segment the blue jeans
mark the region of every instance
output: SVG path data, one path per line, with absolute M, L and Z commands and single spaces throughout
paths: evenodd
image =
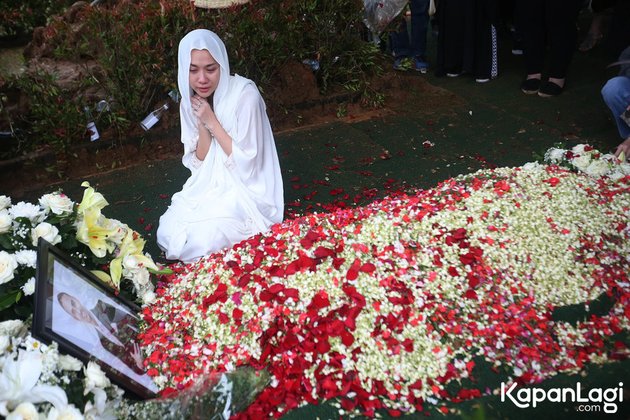
M 429 19 L 428 11 L 430 0 L 410 0 L 411 20 L 410 24 L 411 28 L 409 37 L 404 19 L 402 24 L 398 32 L 391 34 L 391 48 L 396 58 L 405 57 L 416 57 L 425 60 L 426 58 L 427 32 Z
M 603 99 L 611 111 L 615 120 L 620 135 L 624 140 L 630 138 L 630 126 L 623 120 L 619 117 L 630 105 L 630 77 L 622 76 L 618 76 L 610 79 L 604 86 L 601 91 Z

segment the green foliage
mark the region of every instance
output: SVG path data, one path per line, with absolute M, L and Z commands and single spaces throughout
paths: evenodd
M 313 59 L 319 60 L 320 66 L 316 73 L 319 88 L 324 94 L 344 89 L 357 94 L 365 106 L 381 106 L 384 98 L 369 88 L 369 77 L 381 71 L 376 58 L 380 52 L 375 45 L 366 41 L 363 21 L 363 2 L 358 0 L 252 0 L 246 4 L 223 9 L 197 9 L 187 0 L 138 0 L 109 2 L 82 10 L 79 24 L 55 18 L 43 33 L 47 44 L 53 46 L 55 58 L 77 62 L 92 61 L 96 66 L 86 66 L 87 77 L 85 83 L 102 93 L 112 106 L 97 124 L 102 134 L 103 128 L 112 127 L 118 141 L 123 142 L 129 137 L 129 124 L 142 118 L 166 98 L 167 92 L 177 87 L 177 50 L 180 39 L 191 29 L 208 28 L 217 33 L 226 43 L 232 72 L 253 79 L 264 93 L 278 81 L 274 78 L 285 63 Z M 55 86 L 52 78 L 40 74 L 23 76 L 17 83 L 29 96 L 30 112 L 23 120 L 34 144 L 49 144 L 60 150 L 85 141 L 84 99 L 70 92 L 64 92 Z
M 98 54 L 95 58 L 104 71 L 103 79 L 98 79 L 99 84 L 118 106 L 117 114 L 127 120 L 138 120 L 154 107 L 156 103 L 165 99 L 167 92 L 176 87 L 178 42 L 182 35 L 192 29 L 190 16 L 185 13 L 185 9 L 190 7 L 189 3 L 180 2 L 179 7 L 174 7 L 176 2 L 147 2 L 138 4 L 119 2 L 109 9 L 97 8 L 88 16 L 83 46 L 89 49 L 97 45 Z
M 46 24 L 48 18 L 60 12 L 72 4 L 75 0 L 22 0 L 18 1 L 4 1 L 0 2 L 0 38 L 5 37 L 24 36 L 32 32 L 35 27 L 41 26 Z
M 29 99 L 29 105 L 30 113 L 21 117 L 29 128 L 29 137 L 34 140 L 23 145 L 25 150 L 32 150 L 38 145 L 48 145 L 58 152 L 65 151 L 69 144 L 68 139 L 83 139 L 86 135 L 86 123 L 80 100 L 67 92 L 65 92 L 56 85 L 54 76 L 48 73 L 38 72 L 27 77 L 21 77 L 12 81 Z

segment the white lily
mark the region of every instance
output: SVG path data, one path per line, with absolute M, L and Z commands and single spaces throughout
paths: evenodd
M 42 356 L 28 352 L 19 354 L 18 361 L 10 358 L 5 362 L 0 378 L 0 402 L 4 402 L 9 409 L 12 409 L 21 403 L 25 402 L 38 403 L 47 401 L 60 409 L 68 405 L 67 397 L 63 389 L 58 386 L 44 385 L 38 385 L 38 381 L 42 372 Z

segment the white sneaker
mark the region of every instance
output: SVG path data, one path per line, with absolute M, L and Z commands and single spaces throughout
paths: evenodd
M 460 73 L 447 73 L 446 76 L 452 78 L 458 77 L 462 74 Z
M 490 81 L 490 79 L 488 78 L 477 78 L 475 81 L 478 83 L 486 83 Z

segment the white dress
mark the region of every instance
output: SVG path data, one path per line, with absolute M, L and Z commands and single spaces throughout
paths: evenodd
M 214 138 L 207 155 L 203 161 L 196 160 L 195 150 L 199 135 L 189 103 L 190 99 L 183 94 L 180 109 L 184 149 L 183 164 L 191 170 L 191 175 L 185 183 L 181 191 L 173 195 L 170 206 L 160 219 L 157 234 L 158 244 L 168 258 L 188 262 L 230 246 L 257 233 L 268 230 L 271 225 L 282 221 L 284 208 L 282 180 L 276 148 L 264 101 L 254 83 L 248 79 L 235 75 L 224 74 L 222 65 L 221 81 L 214 95 L 215 112 L 221 124 L 233 140 L 231 156 L 227 156 Z M 210 52 L 220 64 L 221 51 L 212 51 L 210 46 Z M 180 55 L 180 66 L 188 70 L 189 64 L 182 64 Z M 180 91 L 184 91 L 181 86 L 184 78 L 179 77 Z M 186 86 L 188 77 L 186 72 Z

